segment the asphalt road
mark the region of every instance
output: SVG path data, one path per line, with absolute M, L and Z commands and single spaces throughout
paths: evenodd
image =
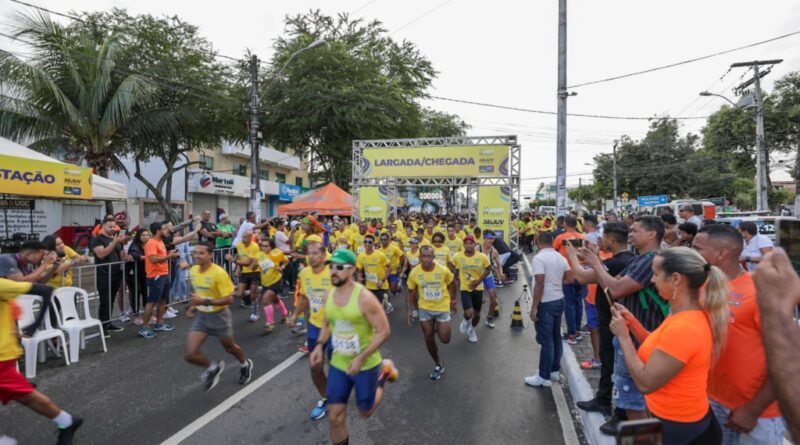
M 447 371 L 437 383 L 428 378 L 433 364 L 427 353 L 419 326 L 405 325 L 402 300 L 395 298 L 396 311 L 390 315 L 392 335 L 382 349 L 383 356 L 395 360 L 401 373 L 397 382 L 388 384 L 386 396 L 372 419 L 359 419 L 352 399 L 348 424 L 352 444 L 440 443 L 483 444 L 564 443 L 563 435 L 551 389 L 525 387 L 522 379 L 535 371 L 539 354 L 531 326 L 522 331 L 509 330 L 513 301 L 520 296 L 521 283 L 498 290 L 502 314 L 494 331 L 481 324 L 478 330 L 479 343 L 471 344 L 458 331 L 461 312 L 454 317 L 452 342 L 439 348 Z M 226 360 L 227 368 L 216 388 L 204 393 L 198 369 L 182 361 L 184 339 L 191 322 L 181 315 L 174 321 L 178 329 L 149 340 L 137 338 L 133 324 L 109 340 L 109 351 L 104 353 L 96 340 L 89 343 L 79 362 L 65 368 L 62 360 L 52 358 L 40 365 L 35 384 L 63 408 L 86 419 L 76 443 L 91 444 L 160 444 L 239 391 L 237 363 L 212 338 L 204 347 L 209 357 Z M 304 356 L 182 441 L 186 444 L 318 444 L 329 443 L 327 419 L 312 422 L 307 416 L 319 397 L 308 375 L 307 360 Z M 255 362 L 253 382 L 295 354 L 303 339 L 282 326 L 266 337 L 260 333 L 261 325 L 247 322 L 249 310 L 233 308 L 237 341 Z M 54 443 L 57 432 L 51 422 L 16 404 L 0 407 L 0 434 L 7 434 L 24 444 Z

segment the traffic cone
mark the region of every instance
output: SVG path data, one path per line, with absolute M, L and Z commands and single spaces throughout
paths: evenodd
M 516 300 L 514 306 L 512 316 L 511 329 L 515 330 L 519 330 L 524 329 L 524 325 L 523 325 L 521 309 L 519 300 Z

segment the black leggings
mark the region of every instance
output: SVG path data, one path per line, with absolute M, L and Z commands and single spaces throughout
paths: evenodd
M 718 445 L 722 443 L 722 431 L 720 426 L 710 407 L 708 413 L 699 421 L 690 423 L 676 422 L 664 419 L 660 419 L 663 425 L 663 445 Z

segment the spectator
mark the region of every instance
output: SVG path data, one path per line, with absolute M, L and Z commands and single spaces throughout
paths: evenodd
M 232 245 L 232 241 L 234 232 L 234 228 L 230 223 L 229 215 L 222 213 L 219 218 L 220 223 L 216 226 L 219 233 L 216 239 L 215 247 L 215 263 L 223 266 L 226 271 L 230 273 L 231 271 L 229 261 L 224 258 L 225 253 L 229 252 Z
M 219 231 L 217 225 L 211 219 L 211 212 L 209 209 L 205 209 L 202 214 L 202 218 L 200 222 L 199 239 L 200 242 L 210 242 L 215 246 L 217 237 L 222 236 L 222 232 Z
M 502 237 L 497 237 L 492 232 L 490 236 L 488 232 L 484 237 L 494 237 L 493 246 L 497 251 L 502 267 L 504 279 L 503 284 L 509 284 L 513 283 L 515 277 L 511 274 L 511 269 L 520 259 L 520 255 L 516 252 L 511 250 Z
M 171 286 L 169 264 L 172 259 L 178 258 L 180 254 L 174 250 L 167 250 L 164 237 L 170 235 L 171 231 L 170 224 L 163 222 L 154 222 L 149 226 L 153 236 L 144 246 L 144 256 L 146 275 L 146 281 L 148 289 L 146 303 L 143 318 L 143 325 L 139 330 L 138 335 L 146 339 L 150 339 L 156 336 L 155 332 L 174 330 L 173 326 L 163 322 L 166 304 L 169 300 Z M 156 324 L 151 328 L 151 319 L 154 307 L 158 309 L 155 314 Z
M 72 267 L 76 264 L 84 263 L 89 261 L 88 257 L 79 254 L 69 247 L 65 245 L 61 238 L 53 235 L 48 235 L 41 241 L 47 246 L 48 250 L 56 252 L 58 259 L 52 266 L 56 268 L 47 284 L 55 288 L 72 286 L 73 282 L 73 274 Z
M 538 241 L 539 253 L 533 258 L 532 273 L 534 286 L 530 317 L 535 324 L 536 340 L 540 345 L 539 369 L 537 373 L 524 379 L 525 383 L 531 386 L 541 386 L 548 387 L 552 385 L 552 380 L 558 380 L 563 345 L 560 337 L 561 321 L 561 316 L 564 311 L 564 292 L 563 283 L 574 281 L 569 265 L 562 255 L 553 249 L 553 235 L 549 232 L 543 232 L 539 237 Z
M 563 284 L 564 310 L 564 315 L 567 327 L 567 331 L 564 336 L 564 340 L 573 345 L 582 338 L 579 332 L 580 325 L 583 315 L 583 301 L 587 295 L 587 287 L 576 280 L 575 281 Z M 577 219 L 571 215 L 567 215 L 563 220 L 562 224 L 565 229 L 559 236 L 554 233 L 555 238 L 552 247 L 566 259 L 566 244 L 570 242 L 569 240 L 575 239 L 586 240 L 586 236 L 578 232 L 577 227 Z
M 130 235 L 122 235 L 116 230 L 117 225 L 113 218 L 104 221 L 100 233 L 91 239 L 89 246 L 94 253 L 97 267 L 96 276 L 96 286 L 99 297 L 99 318 L 103 325 L 104 335 L 108 337 L 111 332 L 121 332 L 124 328 L 111 322 L 111 313 L 113 309 L 113 304 L 123 280 L 122 268 L 121 263 L 131 258 L 123 252 L 123 245 L 130 240 Z
M 684 221 L 695 225 L 696 229 L 700 229 L 702 224 L 702 220 L 695 214 L 694 208 L 692 204 L 685 204 L 679 207 L 679 215 Z
M 757 225 L 751 221 L 744 221 L 739 224 L 738 229 L 746 243 L 740 260 L 746 263 L 747 270 L 752 272 L 756 271 L 758 264 L 767 253 L 773 250 L 774 244 L 768 237 L 759 233 Z
M 241 222 L 236 235 L 233 240 L 232 245 L 235 246 L 241 242 L 243 237 L 245 233 L 249 231 L 255 233 L 263 227 L 267 226 L 267 223 L 255 224 L 256 218 L 255 212 L 251 211 L 248 211 L 245 216 L 245 219 Z
M 795 442 L 800 438 L 800 387 L 797 383 L 797 379 L 800 374 L 800 330 L 793 317 L 797 306 L 800 302 L 800 280 L 789 258 L 783 249 L 778 248 L 764 256 L 754 277 L 757 294 L 757 301 L 761 317 L 761 330 L 766 355 L 769 378 L 788 427 Z
M 189 296 L 188 279 L 188 272 L 192 264 L 192 260 L 188 241 L 176 245 L 176 251 L 181 255 L 177 258 L 178 268 L 175 280 L 172 282 L 171 301 L 181 301 L 188 300 Z M 165 318 L 174 318 L 176 314 L 167 312 L 165 314 Z
M 672 212 L 666 211 L 661 214 L 661 218 L 664 223 L 665 229 L 665 233 L 664 238 L 662 242 L 662 248 L 673 247 L 679 245 L 680 240 L 677 233 L 677 227 L 678 225 L 677 220 Z
M 677 246 L 690 247 L 691 249 L 694 238 L 699 230 L 699 227 L 689 222 L 685 222 L 678 225 L 677 230 L 678 242 Z
M 0 255 L 0 268 L 5 272 L 0 277 L 19 282 L 26 282 L 43 283 L 49 281 L 55 270 L 50 266 L 58 262 L 58 255 L 53 251 L 48 252 L 47 246 L 43 243 L 39 241 L 27 241 L 20 246 L 20 251 L 16 254 L 6 254 Z
M 554 237 L 558 237 L 561 234 L 565 232 L 565 227 L 564 229 L 565 221 L 565 216 L 558 216 L 556 220 L 556 227 L 553 232 Z
M 721 429 L 708 400 L 707 383 L 712 360 L 719 356 L 725 341 L 728 324 L 728 280 L 721 269 L 708 263 L 694 250 L 684 247 L 678 247 L 659 251 L 653 262 L 653 280 L 660 298 L 671 301 L 671 313 L 657 329 L 651 331 L 642 326 L 634 315 L 617 303 L 612 310 L 611 330 L 617 337 L 629 372 L 638 389 L 645 394 L 648 410 L 662 422 L 664 444 L 720 444 L 722 437 Z M 631 338 L 631 332 L 642 345 L 637 350 Z M 705 290 L 701 301 L 701 290 L 704 286 Z
M 783 443 L 784 425 L 767 373 L 766 360 L 760 332 L 761 321 L 756 302 L 756 291 L 751 273 L 744 270 L 739 261 L 744 240 L 737 230 L 729 225 L 717 224 L 704 227 L 696 237 L 694 247 L 708 263 L 718 267 L 725 273 L 729 280 L 728 306 L 734 322 L 730 324 L 726 345 L 711 369 L 708 392 L 712 408 L 722 428 L 723 444 L 758 443 L 779 445 Z
M 128 249 L 128 253 L 131 257 L 133 262 L 131 267 L 126 268 L 126 281 L 129 291 L 129 303 L 131 308 L 132 314 L 138 314 L 143 310 L 147 297 L 147 289 L 144 256 L 144 245 L 151 239 L 152 235 L 150 231 L 146 229 L 141 229 L 135 235 Z M 136 315 L 133 322 L 137 325 L 142 325 L 142 319 L 141 315 Z

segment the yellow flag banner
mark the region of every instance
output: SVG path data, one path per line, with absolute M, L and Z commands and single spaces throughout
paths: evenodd
M 384 187 L 362 187 L 359 191 L 359 214 L 361 221 L 369 221 L 372 219 L 378 219 L 385 223 L 387 219 L 388 211 L 388 196 Z
M 92 173 L 91 169 L 79 167 L 69 164 L 28 159 L 10 156 L 0 155 L 0 193 L 4 194 L 42 197 L 47 198 L 92 199 Z
M 478 189 L 478 226 L 483 230 L 492 230 L 497 237 L 502 237 L 506 243 L 509 243 L 510 231 L 510 221 L 511 195 L 509 187 L 501 186 L 483 186 Z
M 363 149 L 363 177 L 508 177 L 509 146 L 479 146 L 412 147 L 406 148 L 373 148 Z

